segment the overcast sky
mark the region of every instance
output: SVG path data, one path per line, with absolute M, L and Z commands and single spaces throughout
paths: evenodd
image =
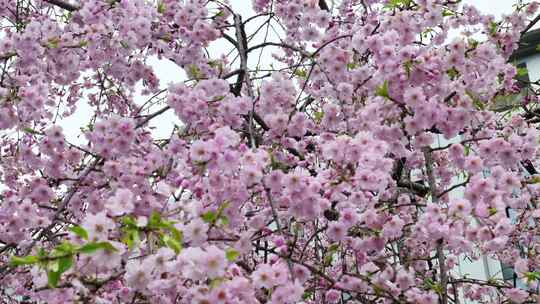
M 463 0 L 462 2 L 465 4 L 469 4 L 473 5 L 478 8 L 481 12 L 496 15 L 494 16 L 499 17 L 503 14 L 509 14 L 512 10 L 512 5 L 517 1 L 509 0 Z

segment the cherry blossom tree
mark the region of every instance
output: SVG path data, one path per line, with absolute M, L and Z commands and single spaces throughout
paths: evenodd
M 538 145 L 540 114 L 536 81 L 519 83 L 520 70 L 508 58 L 518 47 L 520 38 L 538 22 L 536 2 L 516 1 L 515 11 L 499 20 L 457 0 L 245 0 L 255 13 L 251 16 L 239 14 L 227 0 L 87 0 L 76 3 L 65 0 L 1 0 L 0 77 L 0 182 L 0 303 L 444 303 L 538 303 L 540 274 Z M 477 260 L 484 255 L 510 265 L 527 288 L 518 288 L 496 277 L 480 280 L 455 271 L 462 259 Z M 79 143 L 68 139 L 64 122 L 82 109 L 89 119 L 81 123 Z M 175 83 L 163 83 L 157 74 L 156 58 L 185 72 Z M 173 130 L 167 138 L 157 138 L 149 124 L 157 121 Z M 216 41 L 226 46 L 219 55 L 207 50 Z M 500 100 L 519 100 L 502 108 Z M 163 118 L 173 113 L 178 121 Z

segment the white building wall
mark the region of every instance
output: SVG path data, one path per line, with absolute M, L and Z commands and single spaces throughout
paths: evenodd
M 464 257 L 459 258 L 458 266 L 454 273 L 457 276 L 466 276 L 473 279 L 486 280 L 492 279 L 501 280 L 503 279 L 502 272 L 502 267 L 500 261 L 484 256 L 483 255 L 480 259 L 473 261 Z M 540 78 L 540 54 L 534 54 L 534 55 L 526 57 L 517 61 L 518 64 L 525 63 L 526 65 L 530 80 L 534 82 Z M 449 141 L 446 141 L 440 136 L 438 145 L 442 146 L 451 143 L 460 142 L 460 137 L 457 137 Z M 450 194 L 454 197 L 463 197 L 463 190 L 458 190 Z M 472 301 L 461 301 L 467 304 L 476 303 Z M 456 183 L 463 182 L 456 179 Z
M 465 277 L 471 279 L 483 280 L 494 279 L 503 280 L 501 263 L 498 261 L 482 255 L 478 253 L 477 258 L 473 259 L 463 256 L 459 257 L 457 266 L 453 270 L 453 275 L 456 277 Z M 449 140 L 446 140 L 443 135 L 438 135 L 436 142 L 432 145 L 435 147 L 445 146 L 449 144 L 462 142 L 461 136 L 457 136 Z M 460 198 L 464 196 L 463 188 L 459 188 L 449 193 L 450 198 Z M 463 182 L 464 178 L 455 177 L 454 184 L 458 184 Z M 477 303 L 473 301 L 465 301 L 462 297 L 460 303 L 469 304 Z M 540 56 L 539 58 L 539 68 L 540 66 Z
M 526 57 L 520 60 L 518 60 L 518 63 L 522 63 L 524 62 L 526 63 L 529 74 L 529 78 L 533 81 L 540 79 L 540 54 L 534 54 L 534 55 Z

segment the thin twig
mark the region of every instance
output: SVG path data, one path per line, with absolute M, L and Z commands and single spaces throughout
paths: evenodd
M 281 226 L 276 209 L 273 202 L 270 191 L 270 189 L 265 187 L 266 191 L 267 198 L 270 206 L 271 207 L 272 215 L 276 224 L 277 229 L 282 236 L 283 236 L 283 232 Z M 294 280 L 294 275 L 293 266 L 290 258 L 286 258 L 287 259 L 287 263 L 293 282 Z
M 234 21 L 236 32 L 237 43 L 236 45 L 239 53 L 240 59 L 240 72 L 237 79 L 236 90 L 239 95 L 241 91 L 243 82 L 246 84 L 246 92 L 251 99 L 254 96 L 251 84 L 248 67 L 248 55 L 247 40 L 244 28 L 243 27 L 242 19 L 240 14 L 234 14 Z M 251 145 L 252 149 L 256 147 L 256 142 L 254 133 L 253 118 L 254 108 L 255 104 L 252 100 L 252 108 L 249 113 L 248 123 L 248 127 Z
M 464 182 L 457 184 L 454 185 L 438 194 L 438 198 L 440 198 L 444 196 L 446 194 L 460 187 L 466 186 L 470 181 L 470 176 L 468 176 L 466 180 Z

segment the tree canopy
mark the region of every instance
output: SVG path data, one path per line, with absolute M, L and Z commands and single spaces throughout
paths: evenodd
M 478 303 L 538 303 L 540 278 L 539 133 L 538 79 L 523 80 L 527 71 L 508 58 L 519 48 L 521 39 L 539 20 L 537 2 L 516 1 L 513 12 L 499 19 L 454 0 L 252 0 L 242 4 L 253 8 L 248 16 L 226 0 L 87 0 L 76 3 L 65 0 L 0 0 L 0 291 L 1 303 L 384 303 L 457 304 L 472 300 Z M 527 287 L 519 288 L 497 274 L 482 280 L 457 270 L 463 260 L 478 261 L 484 256 L 512 267 L 516 278 Z M 158 72 L 166 66 L 183 72 L 171 83 L 164 83 Z M 172 130 L 165 138 L 155 134 L 155 122 Z M 87 120 L 66 123 L 82 111 Z M 76 142 L 66 136 L 66 131 L 79 134 Z

